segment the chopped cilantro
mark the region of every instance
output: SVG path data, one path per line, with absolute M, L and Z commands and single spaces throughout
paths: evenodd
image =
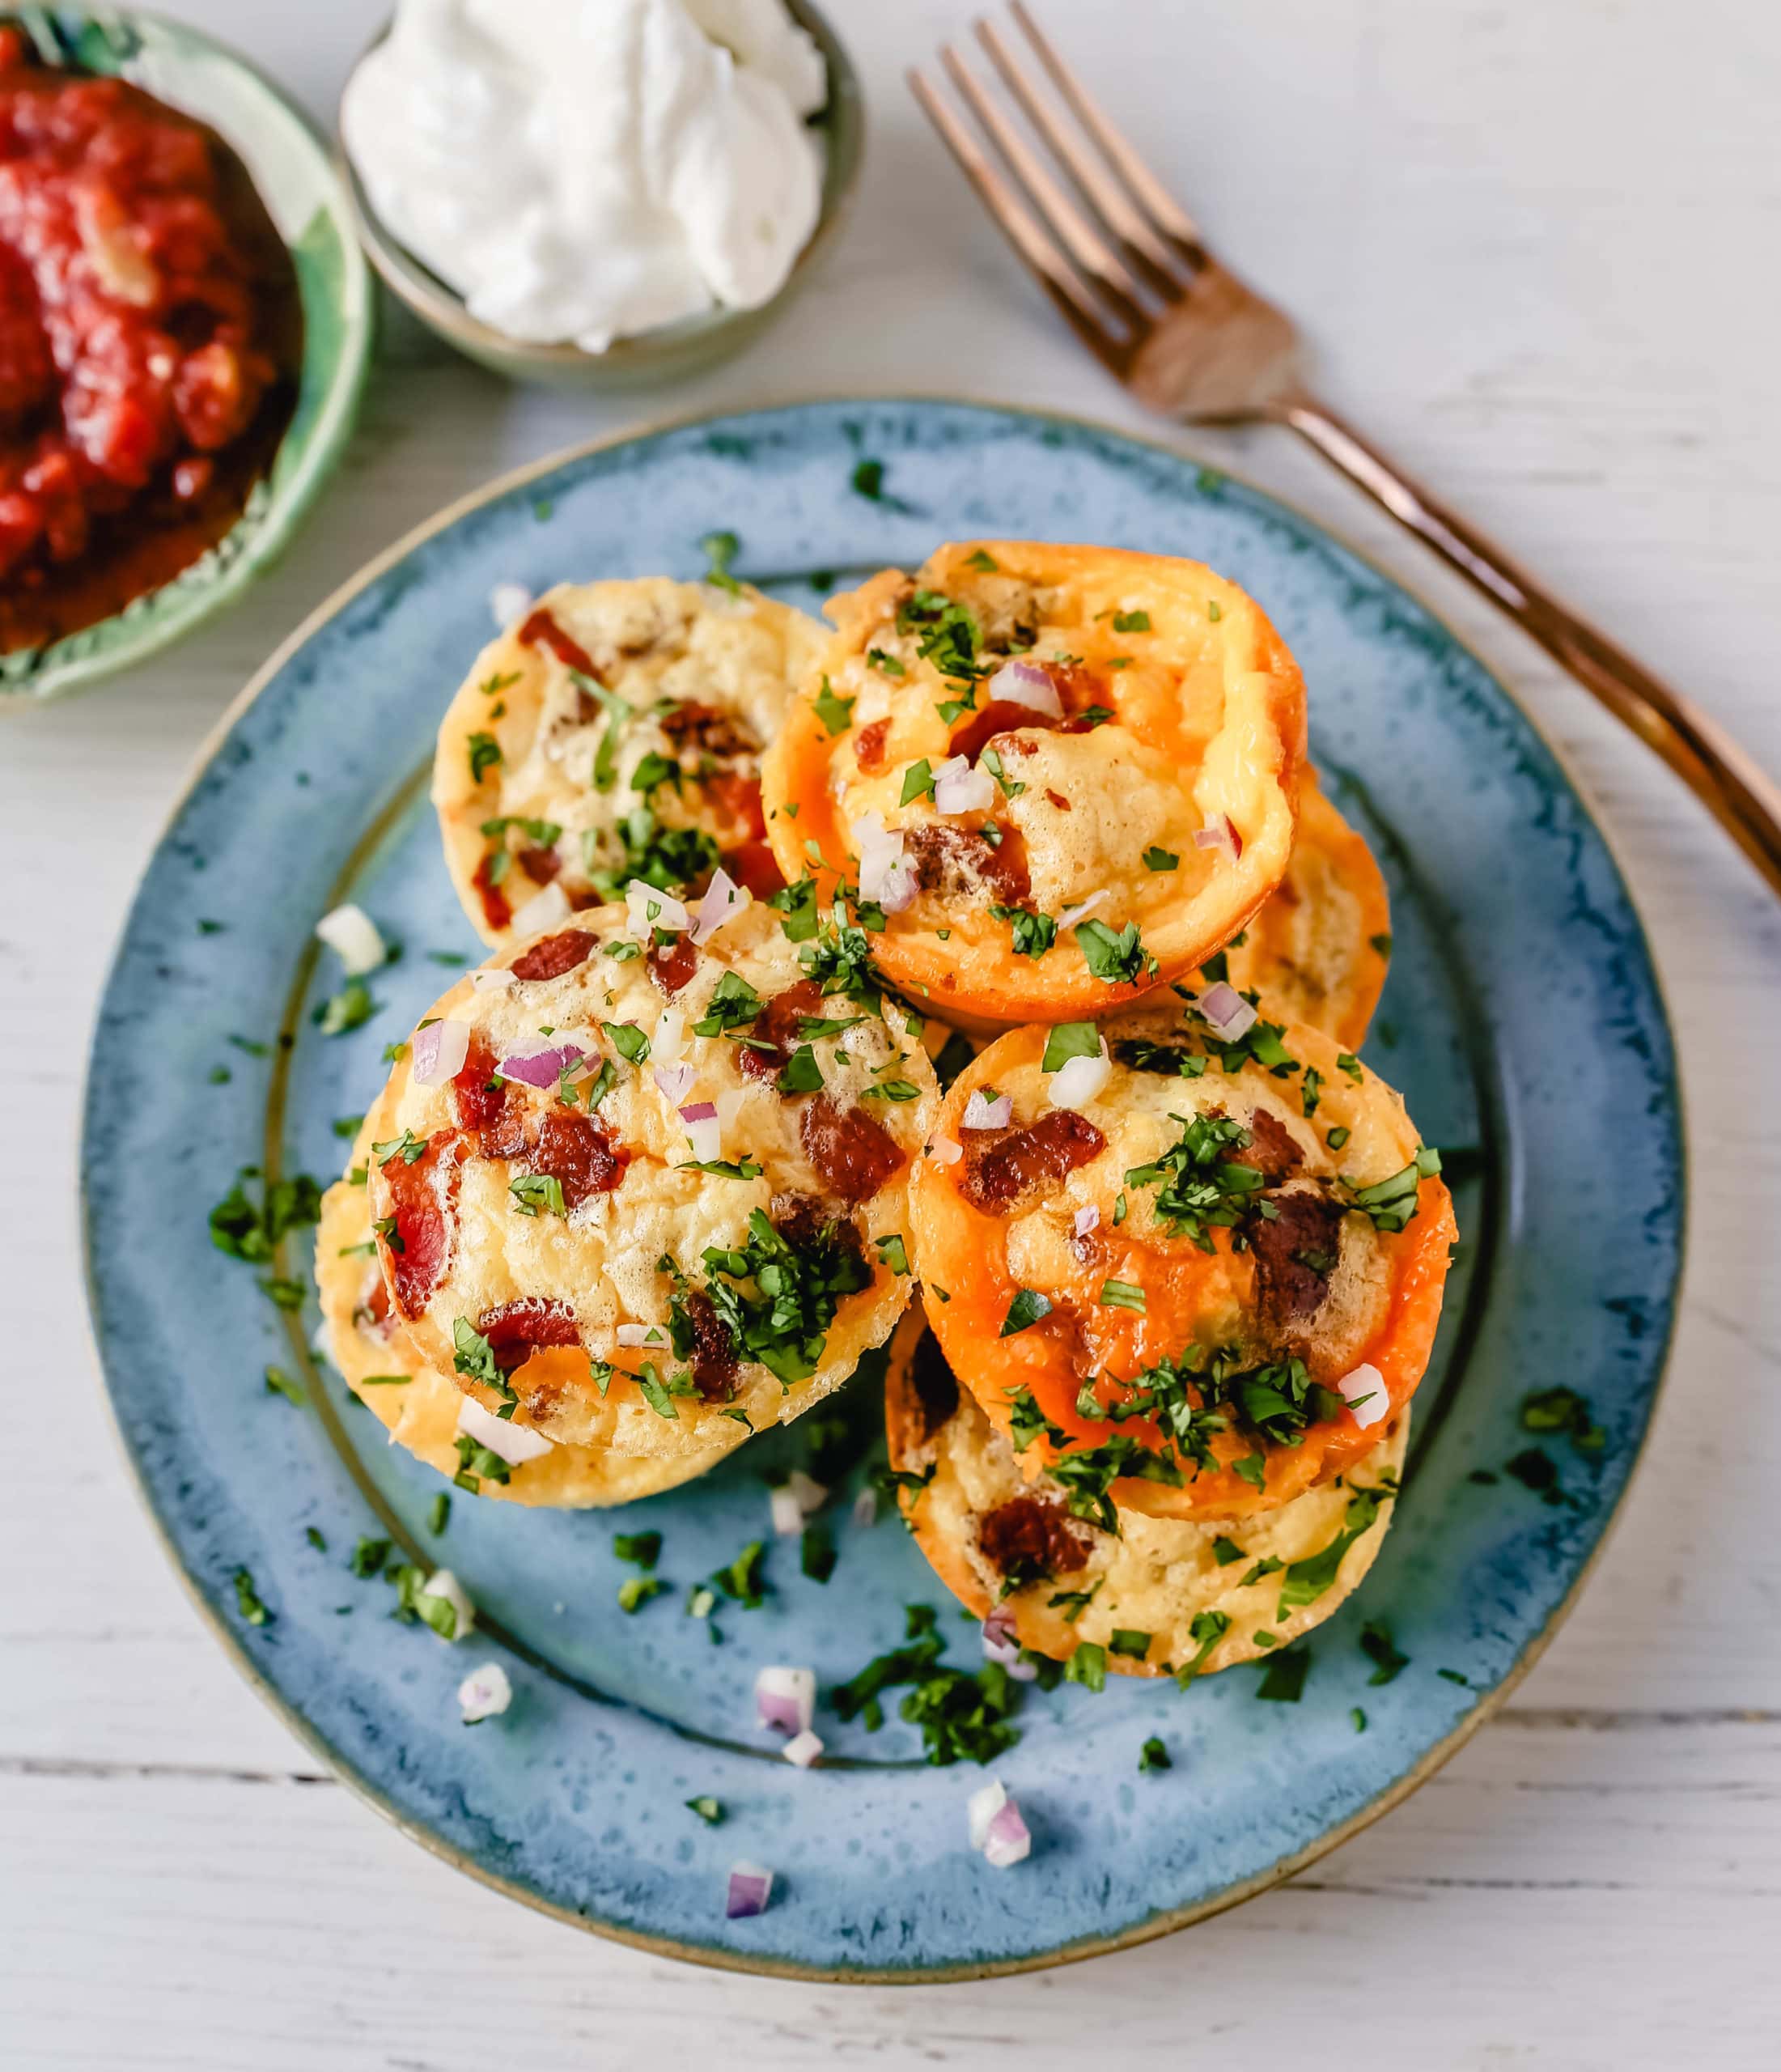
M 1228 1615 L 1215 1610 L 1196 1613 L 1189 1627 L 1189 1637 L 1197 1645 L 1197 1652 L 1188 1662 L 1179 1667 L 1176 1673 L 1177 1684 L 1185 1688 L 1194 1678 L 1228 1629 L 1231 1623 Z
M 708 1795 L 701 1795 L 684 1802 L 685 1806 L 708 1825 L 715 1826 L 722 1823 L 724 1815 L 723 1806 L 716 1798 Z
M 1011 800 L 1024 793 L 1028 788 L 1025 783 L 1009 778 L 999 752 L 992 747 L 985 747 L 979 758 L 981 765 L 990 772 L 1004 797 Z
M 720 530 L 706 533 L 699 541 L 700 549 L 706 554 L 708 563 L 704 580 L 732 594 L 740 592 L 741 585 L 730 572 L 730 567 L 740 549 L 740 539 L 733 531 Z
M 1562 1385 L 1526 1395 L 1520 1407 L 1520 1420 L 1524 1430 L 1540 1433 L 1565 1433 L 1576 1448 L 1585 1452 L 1600 1452 L 1606 1444 L 1606 1430 L 1594 1421 L 1587 1399 L 1575 1391 Z
M 561 1179 L 555 1175 L 524 1174 L 509 1182 L 509 1192 L 513 1197 L 519 1213 L 533 1218 L 545 1211 L 561 1217 L 567 1213 Z
M 244 1567 L 238 1567 L 232 1577 L 239 1615 L 249 1624 L 258 1627 L 267 1624 L 272 1615 L 257 1594 L 251 1573 Z
M 787 1386 L 812 1374 L 824 1355 L 827 1332 L 842 1298 L 871 1284 L 871 1268 L 839 1240 L 837 1225 L 826 1226 L 812 1240 L 794 1249 L 778 1233 L 762 1209 L 750 1212 L 745 1245 L 736 1249 L 706 1248 L 702 1258 L 708 1274 L 706 1292 L 729 1330 L 740 1357 L 761 1363 Z
M 1113 618 L 1113 627 L 1115 631 L 1122 633 L 1151 631 L 1151 622 L 1147 611 L 1139 609 L 1127 612 L 1115 611 Z
M 1141 1661 L 1147 1656 L 1153 1637 L 1149 1632 L 1116 1628 L 1112 1630 L 1108 1644 L 1109 1650 L 1113 1654 Z
M 877 460 L 867 458 L 859 461 L 852 471 L 850 485 L 856 493 L 869 500 L 880 501 L 883 495 L 884 463 Z
M 612 1549 L 616 1558 L 630 1563 L 646 1571 L 653 1570 L 659 1556 L 662 1545 L 662 1534 L 656 1531 L 634 1533 L 621 1533 L 615 1535 Z
M 837 1556 L 832 1537 L 825 1526 L 812 1523 L 805 1527 L 800 1542 L 800 1564 L 803 1574 L 820 1583 L 826 1583 L 835 1568 Z
M 981 635 L 977 620 L 968 607 L 931 589 L 918 589 L 898 608 L 896 622 L 899 634 L 917 634 L 921 658 L 931 660 L 943 676 L 966 681 L 990 673 L 990 665 L 978 660 Z
M 1255 1695 L 1262 1700 L 1295 1703 L 1300 1700 L 1311 1658 L 1309 1648 L 1300 1645 L 1270 1656 Z
M 1018 1289 L 1010 1304 L 999 1333 L 1001 1337 L 1011 1336 L 1032 1327 L 1050 1312 L 1053 1306 L 1049 1298 L 1037 1291 L 1023 1288 Z
M 210 1212 L 209 1227 L 213 1245 L 230 1256 L 255 1265 L 270 1263 L 279 1241 L 292 1229 L 316 1223 L 320 1211 L 320 1190 L 313 1178 L 302 1173 L 264 1186 L 260 1203 L 252 1202 L 242 1182 L 257 1176 L 257 1169 L 244 1169 L 228 1195 Z
M 906 806 L 925 796 L 931 796 L 934 791 L 934 779 L 929 760 L 924 758 L 911 764 L 905 771 L 899 802 L 901 805 Z
M 821 677 L 820 691 L 814 703 L 815 709 L 831 738 L 838 736 L 850 726 L 856 699 L 840 697 L 833 690 L 828 675 Z
M 1066 1661 L 1065 1667 L 1065 1680 L 1080 1684 L 1094 1692 L 1104 1691 L 1106 1675 L 1106 1649 L 1099 1644 L 1080 1641 Z
M 728 1565 L 715 1573 L 711 1580 L 727 1598 L 746 1608 L 758 1608 L 765 1601 L 765 1588 L 761 1572 L 765 1552 L 764 1542 L 757 1540 L 749 1543 Z
M 1381 1621 L 1368 1621 L 1362 1628 L 1358 1645 L 1376 1667 L 1368 1682 L 1373 1686 L 1388 1684 L 1407 1666 L 1410 1658 L 1397 1650 L 1389 1628 Z
M 1115 1480 L 1126 1477 L 1156 1481 L 1172 1487 L 1181 1487 L 1185 1480 L 1181 1469 L 1164 1454 L 1154 1452 L 1131 1437 L 1121 1433 L 1095 1448 L 1071 1450 L 1049 1463 L 1049 1473 L 1066 1492 L 1066 1505 L 1071 1513 L 1114 1534 L 1118 1531 L 1117 1512 L 1109 1492 Z
M 1041 1069 L 1047 1073 L 1056 1072 L 1072 1057 L 1098 1057 L 1100 1051 L 1100 1037 L 1096 1025 L 1091 1022 L 1068 1022 L 1054 1025 L 1049 1031 L 1041 1060 Z
M 1143 860 L 1147 868 L 1155 873 L 1168 873 L 1177 869 L 1181 860 L 1178 853 L 1171 851 L 1154 844 L 1143 851 Z
M 907 1276 L 910 1271 L 904 1238 L 901 1233 L 893 1233 L 874 1241 L 880 1259 L 895 1276 Z
M 1142 1286 L 1109 1278 L 1104 1281 L 1098 1299 L 1100 1306 L 1122 1308 L 1142 1313 L 1146 1311 L 1147 1305 L 1146 1292 Z
M 312 1017 L 324 1035 L 334 1036 L 350 1033 L 366 1023 L 377 1011 L 378 1004 L 363 979 L 350 979 L 339 991 L 319 1004 Z
M 621 1611 L 627 1614 L 634 1614 L 643 1605 L 670 1587 L 663 1579 L 651 1576 L 636 1576 L 625 1578 L 621 1584 L 617 1599 Z
M 280 1395 L 298 1407 L 303 1407 L 308 1399 L 303 1388 L 282 1369 L 269 1365 L 263 1370 L 266 1392 Z
M 1431 1147 L 1420 1147 L 1412 1161 L 1386 1179 L 1352 1191 L 1353 1205 L 1366 1212 L 1377 1229 L 1389 1233 L 1401 1231 L 1415 1216 L 1420 1180 L 1440 1173 L 1440 1153 Z
M 907 673 L 905 665 L 899 659 L 882 648 L 874 647 L 868 649 L 866 659 L 868 665 L 893 678 L 904 678 Z M 831 728 L 833 733 L 839 729 Z
M 966 565 L 980 572 L 999 572 L 999 565 L 985 550 L 979 548 L 967 558 Z
M 1055 944 L 1058 923 L 1050 916 L 1014 906 L 992 904 L 990 909 L 992 916 L 1011 923 L 1012 954 L 1037 959 L 1045 956 Z
M 494 736 L 485 730 L 471 732 L 468 740 L 468 759 L 470 779 L 473 784 L 480 784 L 488 770 L 503 762 L 502 751 Z
M 1129 922 L 1123 929 L 1116 932 L 1098 919 L 1090 918 L 1076 923 L 1073 933 L 1092 975 L 1108 983 L 1135 983 L 1142 973 L 1157 970 L 1156 961 L 1143 949 L 1136 922 Z
M 1043 1436 L 1054 1447 L 1065 1445 L 1066 1434 L 1045 1416 L 1030 1388 L 1018 1387 L 1007 1392 L 1010 1408 L 1010 1436 L 1016 1450 L 1024 1451 L 1036 1440 Z
M 1372 935 L 1368 938 L 1371 947 L 1382 957 L 1389 958 L 1392 953 L 1393 939 L 1391 933 L 1386 932 Z
M 1291 1610 L 1314 1603 L 1334 1586 L 1342 1562 L 1349 1551 L 1376 1522 L 1380 1507 L 1380 1492 L 1371 1489 L 1353 1489 L 1342 1528 L 1319 1552 L 1287 1565 L 1283 1576 L 1276 1617 L 1284 1620 Z
M 1141 1749 L 1139 1766 L 1140 1774 L 1172 1768 L 1172 1761 L 1165 1745 L 1160 1738 L 1153 1736 L 1146 1739 Z

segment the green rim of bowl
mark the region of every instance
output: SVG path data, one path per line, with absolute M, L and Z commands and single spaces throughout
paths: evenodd
M 0 656 L 0 705 L 37 703 L 89 686 L 164 648 L 233 602 L 288 545 L 349 441 L 369 362 L 374 331 L 371 280 L 358 244 L 350 205 L 317 130 L 286 96 L 240 56 L 193 28 L 140 11 L 26 6 L 0 14 L 26 29 L 45 62 L 121 77 L 216 130 L 240 158 L 290 252 L 297 274 L 305 329 L 298 401 L 269 474 L 253 487 L 241 518 L 223 539 L 166 584 L 134 600 L 118 614 L 45 646 Z
M 566 342 L 552 344 L 517 340 L 471 316 L 461 296 L 405 247 L 379 219 L 341 142 L 336 146 L 335 163 L 354 210 L 364 252 L 387 287 L 426 325 L 453 349 L 509 379 L 559 385 L 613 385 L 667 380 L 693 371 L 743 346 L 778 317 L 806 284 L 844 222 L 858 179 L 864 148 L 865 111 L 858 77 L 838 36 L 811 0 L 785 0 L 788 11 L 816 44 L 825 64 L 829 98 L 812 122 L 825 140 L 823 179 L 817 222 L 779 289 L 765 303 L 752 308 L 722 307 L 614 341 L 604 351 L 592 354 Z M 386 38 L 391 26 L 387 19 L 361 53 L 358 64 Z

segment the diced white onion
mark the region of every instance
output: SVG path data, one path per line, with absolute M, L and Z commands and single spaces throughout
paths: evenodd
M 1079 1238 L 1086 1236 L 1099 1227 L 1100 1214 L 1098 1206 L 1090 1204 L 1076 1209 L 1073 1221 L 1073 1234 Z
M 1011 1096 L 1002 1093 L 992 1101 L 986 1098 L 982 1089 L 972 1092 L 961 1119 L 960 1128 L 973 1131 L 985 1131 L 1009 1127 L 1011 1123 Z
M 751 893 L 735 882 L 720 866 L 694 910 L 690 934 L 694 944 L 702 944 L 724 925 L 743 913 L 753 902 Z
M 969 814 L 986 812 L 993 805 L 998 792 L 994 779 L 987 768 L 973 767 L 964 755 L 958 755 L 940 764 L 934 773 L 934 800 L 936 810 L 944 814 Z
M 881 905 L 887 912 L 903 911 L 913 901 L 918 888 L 914 867 L 906 857 L 902 833 L 887 830 L 881 814 L 875 811 L 860 816 L 851 825 L 851 834 L 859 857 L 859 889 L 862 898 Z
M 532 595 L 524 585 L 513 582 L 502 582 L 494 584 L 489 593 L 489 609 L 496 626 L 504 631 L 520 622 L 529 614 L 532 602 Z
M 741 1108 L 748 1098 L 748 1089 L 744 1087 L 719 1089 L 714 1099 L 721 1129 L 727 1134 L 733 1126 Z
M 453 1019 L 441 1019 L 417 1031 L 410 1042 L 410 1077 L 415 1085 L 434 1087 L 452 1081 L 463 1068 L 467 1058 L 470 1034 L 469 1025 Z
M 928 1155 L 938 1164 L 943 1166 L 950 1166 L 957 1163 L 963 1156 L 962 1148 L 956 1140 L 937 1133 L 927 1147 Z
M 460 1402 L 456 1428 L 511 1465 L 518 1465 L 545 1456 L 552 1450 L 553 1442 L 538 1432 L 497 1417 L 474 1399 L 465 1395 Z
M 690 1064 L 681 1064 L 671 1065 L 657 1065 L 652 1068 L 652 1077 L 659 1090 L 670 1103 L 677 1106 L 691 1091 L 697 1078 L 697 1069 Z
M 805 1519 L 816 1512 L 827 1500 L 829 1490 L 800 1470 L 792 1469 L 785 1483 L 773 1488 L 770 1492 L 773 1529 L 778 1536 L 791 1536 L 801 1532 Z
M 628 882 L 625 891 L 629 933 L 634 940 L 647 942 L 655 929 L 678 932 L 687 931 L 691 919 L 684 904 L 667 893 L 635 877 Z
M 620 1323 L 616 1329 L 616 1342 L 621 1348 L 665 1347 L 669 1342 L 668 1335 L 659 1324 Z
M 795 1496 L 787 1487 L 781 1486 L 770 1490 L 770 1504 L 772 1528 L 776 1537 L 792 1537 L 801 1534 L 804 1525 L 804 1514 Z
M 683 1104 L 677 1111 L 687 1132 L 694 1161 L 705 1163 L 720 1160 L 723 1153 L 723 1126 L 715 1105 L 708 1101 Z
M 863 1529 L 869 1528 L 876 1522 L 878 1507 L 876 1494 L 870 1486 L 866 1486 L 857 1493 L 851 1509 L 852 1521 L 855 1526 Z
M 731 1919 L 756 1917 L 765 1912 L 770 1902 L 774 1875 L 771 1870 L 745 1860 L 740 1860 L 731 1866 L 727 1879 L 726 1917 Z
M 1073 927 L 1106 901 L 1109 895 L 1105 889 L 1092 894 L 1084 900 L 1064 908 L 1058 915 L 1058 925 L 1061 929 Z
M 491 1662 L 471 1672 L 460 1685 L 457 1695 L 463 1723 L 473 1725 L 507 1711 L 513 1695 L 511 1682 L 504 1668 L 498 1662 Z
M 514 912 L 511 925 L 513 934 L 526 938 L 561 926 L 570 919 L 574 911 L 562 885 L 553 880 Z
M 1196 1003 L 1199 1011 L 1216 1034 L 1228 1042 L 1236 1042 L 1249 1032 L 1258 1018 L 1257 1010 L 1226 982 L 1218 981 L 1200 995 Z
M 1112 1074 L 1112 1064 L 1104 1040 L 1096 1055 L 1073 1055 L 1049 1077 L 1048 1098 L 1054 1107 L 1076 1109 L 1096 1098 L 1105 1089 Z
M 1382 1373 L 1372 1363 L 1361 1363 L 1336 1382 L 1336 1391 L 1347 1403 L 1357 1424 L 1364 1430 L 1380 1422 L 1389 1414 L 1392 1405 Z
M 329 911 L 316 925 L 315 935 L 338 957 L 347 975 L 363 976 L 382 966 L 388 959 L 388 949 L 375 924 L 360 906 L 349 902 Z
M 1020 704 L 1053 720 L 1061 720 L 1064 715 L 1059 691 L 1050 673 L 1041 665 L 1017 659 L 1005 664 L 988 680 L 987 701 Z
M 782 1751 L 785 1760 L 801 1768 L 810 1768 L 823 1752 L 825 1743 L 813 1731 L 806 1730 L 789 1740 Z
M 508 991 L 517 983 L 514 972 L 506 966 L 492 966 L 473 970 L 469 976 L 473 991 L 479 994 Z
M 679 1061 L 684 1054 L 686 1043 L 685 1021 L 681 1009 L 671 1004 L 662 1008 L 651 1037 L 651 1055 L 659 1063 L 670 1064 Z
M 420 1587 L 418 1595 L 442 1599 L 452 1605 L 457 1621 L 450 1638 L 453 1642 L 463 1640 L 475 1624 L 474 1608 L 454 1573 L 446 1568 L 435 1571 Z
M 808 1667 L 769 1666 L 758 1671 L 754 1688 L 757 1722 L 793 1736 L 809 1730 L 813 1717 L 816 1692 L 815 1672 Z

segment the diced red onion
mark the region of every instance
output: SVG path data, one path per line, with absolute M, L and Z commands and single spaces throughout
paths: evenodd
M 973 766 L 964 755 L 958 755 L 942 762 L 934 772 L 934 800 L 936 811 L 944 814 L 974 814 L 988 811 L 994 805 L 997 792 L 995 780 L 988 769 Z
M 764 1913 L 769 1905 L 774 1873 L 748 1861 L 739 1861 L 731 1866 L 728 1876 L 726 1908 L 726 1918 L 735 1919 L 756 1917 Z
M 1084 900 L 1064 908 L 1058 917 L 1060 928 L 1071 928 L 1106 901 L 1109 895 L 1105 889 L 1092 894 Z
M 513 1688 L 504 1668 L 499 1662 L 490 1662 L 472 1671 L 460 1685 L 457 1694 L 461 1717 L 465 1725 L 473 1725 L 506 1712 L 511 1702 Z
M 1231 854 L 1234 861 L 1241 858 L 1244 845 L 1240 834 L 1228 815 L 1220 814 L 1215 821 L 1211 822 L 1195 832 L 1194 840 L 1196 847 L 1202 849 L 1223 849 Z
M 973 1131 L 984 1131 L 1007 1127 L 1011 1124 L 1012 1097 L 1004 1093 L 993 1100 L 986 1099 L 982 1089 L 971 1093 L 960 1123 L 961 1128 Z
M 1199 1011 L 1217 1034 L 1228 1042 L 1236 1042 L 1249 1032 L 1258 1019 L 1257 1010 L 1225 981 L 1216 982 L 1200 995 L 1196 1003 Z
M 1076 1210 L 1073 1221 L 1073 1234 L 1079 1238 L 1088 1235 L 1099 1227 L 1100 1213 L 1097 1205 L 1091 1204 L 1080 1207 Z
M 983 1854 L 994 1867 L 1007 1867 L 1026 1857 L 1030 1849 L 1030 1836 L 1018 1806 L 999 1781 L 995 1779 L 971 1795 L 967 1806 L 969 1833 L 972 1847 Z
M 553 1441 L 534 1430 L 497 1417 L 472 1397 L 464 1396 L 460 1401 L 456 1428 L 508 1463 L 515 1466 L 544 1456 L 553 1450 Z
M 495 1068 L 498 1077 L 523 1083 L 541 1090 L 554 1088 L 563 1070 L 576 1068 L 587 1062 L 588 1054 L 573 1044 L 563 1044 L 514 1054 L 501 1059 Z
M 793 1736 L 808 1731 L 812 1724 L 816 1683 L 813 1671 L 807 1667 L 769 1666 L 759 1671 L 754 1684 L 757 1722 Z
M 417 1031 L 410 1042 L 410 1076 L 414 1084 L 433 1087 L 451 1081 L 462 1070 L 467 1059 L 470 1030 L 468 1024 L 452 1019 L 440 1019 Z
M 874 1490 L 868 1485 L 862 1488 L 856 1495 L 851 1509 L 851 1518 L 854 1526 L 862 1529 L 870 1528 L 876 1523 L 878 1512 L 877 1497 Z
M 937 1133 L 927 1146 L 927 1154 L 942 1166 L 950 1166 L 957 1163 L 963 1156 L 962 1148 L 955 1140 Z
M 810 1768 L 823 1752 L 825 1743 L 813 1731 L 807 1730 L 792 1737 L 782 1751 L 785 1760 L 801 1768 Z
M 1049 1076 L 1048 1095 L 1052 1106 L 1075 1109 L 1097 1097 L 1105 1089 L 1112 1074 L 1112 1064 L 1104 1040 L 1096 1055 L 1073 1055 Z
M 906 857 L 902 833 L 887 830 L 881 814 L 875 811 L 862 815 L 851 824 L 851 833 L 859 856 L 859 888 L 862 898 L 878 903 L 888 912 L 904 911 L 914 898 L 919 886 L 914 865 Z
M 513 914 L 511 927 L 515 936 L 527 938 L 561 927 L 570 919 L 573 911 L 562 886 L 553 880 L 526 902 Z
M 670 894 L 635 877 L 628 882 L 625 890 L 628 932 L 634 940 L 647 942 L 656 928 L 674 932 L 685 932 L 690 926 L 690 916 L 685 905 Z
M 1336 1382 L 1336 1391 L 1345 1399 L 1358 1425 L 1365 1429 L 1380 1422 L 1389 1414 L 1391 1406 L 1389 1393 L 1381 1372 L 1372 1363 L 1361 1363 Z
M 489 593 L 489 608 L 495 625 L 503 631 L 522 620 L 529 614 L 532 602 L 531 593 L 524 585 L 513 582 L 502 582 L 494 584 Z
M 388 959 L 388 949 L 375 923 L 359 906 L 348 902 L 325 914 L 316 925 L 315 935 L 337 954 L 347 975 L 363 976 L 380 967 Z
M 620 1323 L 616 1329 L 616 1341 L 621 1348 L 664 1347 L 669 1343 L 668 1335 L 659 1324 Z
M 1036 1665 L 1023 1659 L 1012 1617 L 1005 1606 L 999 1605 L 994 1608 L 982 1627 L 981 1644 L 984 1658 L 1005 1668 L 1015 1680 L 1026 1682 L 1035 1680 L 1037 1673 Z
M 716 1106 L 708 1100 L 683 1104 L 677 1110 L 687 1131 L 694 1160 L 701 1163 L 719 1161 L 722 1156 L 723 1127 Z
M 1020 704 L 1054 720 L 1063 718 L 1063 707 L 1058 686 L 1050 673 L 1042 665 L 1020 659 L 1005 663 L 988 681 L 987 701 Z
M 652 1077 L 659 1090 L 670 1103 L 677 1106 L 692 1089 L 698 1076 L 696 1068 L 689 1064 L 657 1065 L 652 1068 Z
M 690 935 L 694 944 L 702 944 L 725 924 L 741 914 L 752 904 L 752 894 L 739 885 L 720 866 L 693 911 Z
M 446 1568 L 435 1571 L 421 1586 L 418 1594 L 442 1599 L 451 1605 L 456 1616 L 456 1628 L 449 1636 L 439 1633 L 437 1628 L 431 1628 L 440 1639 L 455 1641 L 464 1640 L 475 1624 L 475 1609 L 453 1572 Z

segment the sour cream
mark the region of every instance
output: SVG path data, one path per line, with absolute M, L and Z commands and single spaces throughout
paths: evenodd
M 349 81 L 341 116 L 345 146 L 383 225 L 462 296 L 472 316 L 516 339 L 604 350 L 613 341 L 723 306 L 756 308 L 777 293 L 818 220 L 822 169 L 819 145 L 804 120 L 824 104 L 827 83 L 821 53 L 778 0 L 401 0 L 391 32 Z

